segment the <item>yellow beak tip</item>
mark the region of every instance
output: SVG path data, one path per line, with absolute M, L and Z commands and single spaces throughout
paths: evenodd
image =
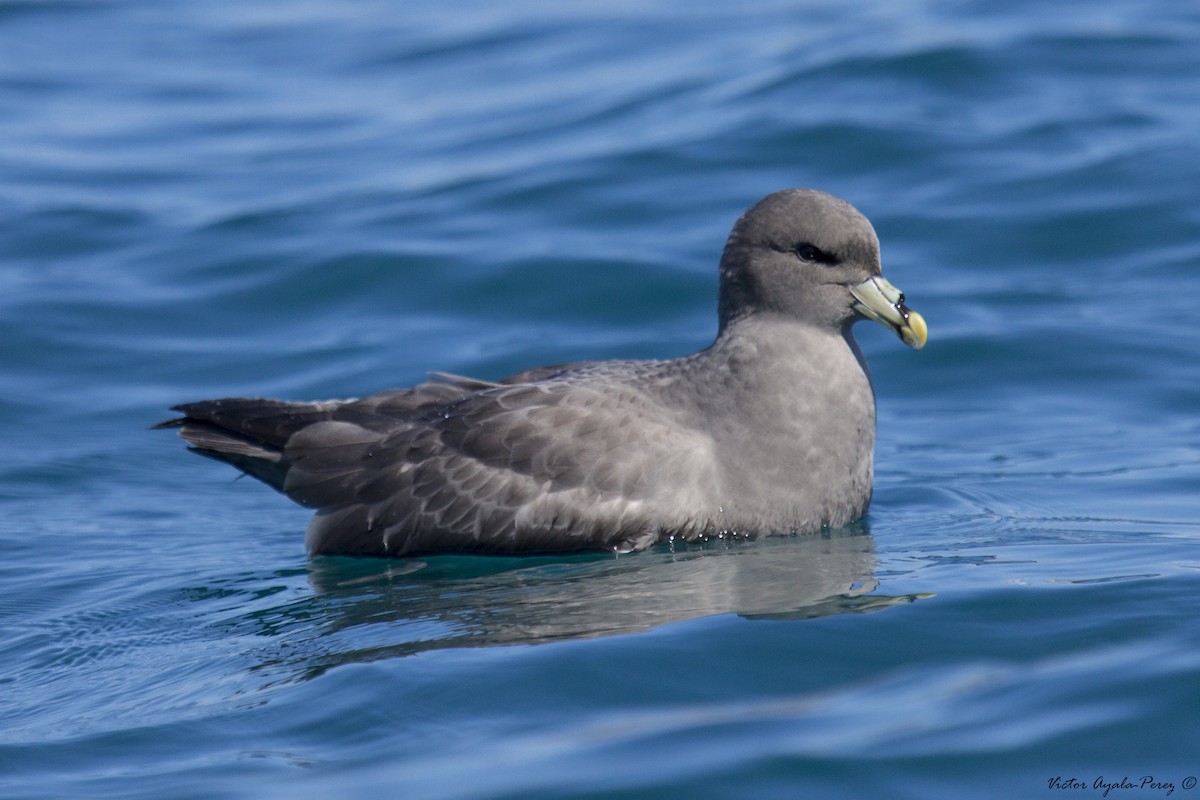
M 915 349 L 919 350 L 926 344 L 928 332 L 925 320 L 919 313 L 909 310 L 906 323 L 901 329 L 901 337 L 906 344 Z

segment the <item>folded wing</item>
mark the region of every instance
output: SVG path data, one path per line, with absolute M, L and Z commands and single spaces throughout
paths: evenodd
M 560 370 L 552 368 L 494 383 L 438 374 L 415 388 L 344 402 L 301 404 L 240 398 L 179 406 L 185 417 L 172 421 L 194 450 L 238 467 L 318 512 L 309 528 L 307 543 L 311 552 L 393 556 L 435 552 L 559 552 L 599 549 L 640 549 L 668 533 L 691 534 L 697 510 L 710 501 L 718 486 L 710 437 L 680 424 L 661 403 L 651 403 L 635 388 L 590 388 L 587 381 L 555 380 Z

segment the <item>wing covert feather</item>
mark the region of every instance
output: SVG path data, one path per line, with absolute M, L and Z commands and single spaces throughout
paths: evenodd
M 669 499 L 671 505 L 700 507 L 716 488 L 711 439 L 703 432 L 683 427 L 635 391 L 594 391 L 585 385 L 551 382 L 543 384 L 495 385 L 438 406 L 405 407 L 385 436 L 355 421 L 354 404 L 292 437 L 285 452 L 294 464 L 283 491 L 295 500 L 320 511 L 310 527 L 307 543 L 314 552 L 381 552 L 398 555 L 445 549 L 449 537 L 463 550 L 571 550 L 595 548 L 598 540 L 617 549 L 640 548 L 657 538 L 658 530 L 649 530 L 649 505 L 664 501 L 658 486 L 692 488 Z M 358 401 L 380 413 L 389 408 L 389 399 Z

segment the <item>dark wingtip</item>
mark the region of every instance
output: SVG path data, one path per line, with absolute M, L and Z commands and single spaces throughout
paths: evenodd
M 185 403 L 172 406 L 168 410 L 177 412 L 185 416 L 168 419 L 151 425 L 146 429 L 151 430 L 157 430 L 182 427 L 188 420 L 190 416 L 189 409 L 201 404 L 199 403 Z

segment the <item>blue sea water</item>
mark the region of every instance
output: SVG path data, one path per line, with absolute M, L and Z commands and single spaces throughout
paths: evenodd
M 765 798 L 1200 797 L 1200 377 L 1200 8 L 1173 0 L 985 3 L 978 0 L 508 3 L 359 0 L 0 0 L 0 796 L 7 798 Z M 223 395 L 340 398 L 413 383 L 431 369 L 495 378 L 525 367 L 580 358 L 674 356 L 705 346 L 715 332 L 715 264 L 732 221 L 757 198 L 785 186 L 814 186 L 850 199 L 875 222 L 887 274 L 930 323 L 930 346 L 915 354 L 878 327 L 859 325 L 880 401 L 875 500 L 866 521 L 828 535 L 654 550 L 622 558 L 430 558 L 417 562 L 305 557 L 306 512 L 230 469 L 187 455 L 173 435 L 145 430 L 174 403 Z

